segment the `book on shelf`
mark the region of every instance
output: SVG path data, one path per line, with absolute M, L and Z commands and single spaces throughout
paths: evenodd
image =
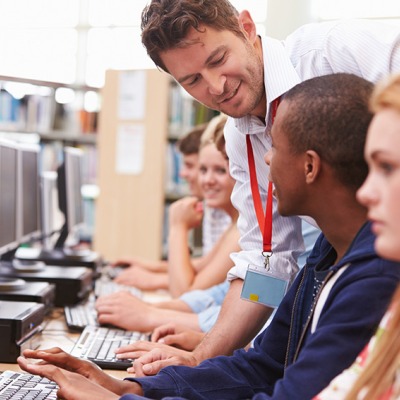
M 14 97 L 11 93 L 3 88 L 0 88 L 0 129 L 4 130 L 46 133 L 56 131 L 71 132 L 76 135 L 88 133 L 95 133 L 97 129 L 98 111 L 93 111 L 89 112 L 75 105 L 58 103 L 55 99 L 55 91 L 52 87 L 44 94 L 26 94 L 19 98 Z
M 3 89 L 0 92 L 0 128 L 4 130 L 20 131 L 21 130 L 32 132 L 41 131 L 49 131 L 53 129 L 54 119 L 54 105 L 53 101 L 49 96 L 27 95 L 19 99 L 14 98 L 11 94 Z
M 178 139 L 182 137 L 187 133 L 195 126 L 204 123 L 208 121 L 218 113 L 208 108 L 204 105 L 200 103 L 188 94 L 180 87 L 174 84 L 172 84 L 169 96 L 169 139 Z

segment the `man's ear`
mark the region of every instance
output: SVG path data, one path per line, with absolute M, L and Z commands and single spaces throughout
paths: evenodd
M 305 180 L 307 184 L 314 183 L 317 178 L 320 172 L 321 168 L 321 160 L 319 155 L 313 150 L 308 150 L 306 153 L 304 165 Z
M 244 31 L 249 39 L 252 43 L 256 40 L 257 37 L 256 26 L 248 10 L 244 10 L 239 13 L 239 18 L 238 16 L 240 26 Z

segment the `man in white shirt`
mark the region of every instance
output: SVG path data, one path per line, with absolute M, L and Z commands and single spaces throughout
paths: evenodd
M 226 149 L 230 162 L 230 172 L 236 183 L 232 196 L 232 202 L 239 212 L 238 228 L 241 234 L 240 244 L 242 251 L 232 255 L 235 265 L 228 275 L 231 283 L 217 323 L 194 352 L 185 359 L 180 359 L 179 363 L 194 365 L 207 358 L 220 354 L 231 354 L 235 349 L 247 344 L 261 328 L 272 311 L 269 307 L 240 299 L 244 279 L 249 265 L 262 266 L 264 262 L 262 236 L 254 208 L 246 149 L 246 135 L 250 135 L 254 154 L 260 195 L 264 206 L 267 197 L 269 168 L 265 164 L 263 156 L 272 147 L 268 133 L 272 123 L 273 109 L 281 95 L 303 80 L 317 76 L 342 72 L 352 73 L 374 82 L 391 72 L 400 71 L 400 28 L 371 21 L 350 21 L 319 23 L 303 26 L 283 41 L 257 35 L 255 25 L 248 11 L 237 12 L 227 0 L 194 2 L 187 0 L 152 0 L 142 15 L 142 41 L 155 64 L 173 76 L 186 91 L 203 104 L 230 116 L 225 129 Z M 296 261 L 303 248 L 303 241 L 301 233 L 301 219 L 297 217 L 280 217 L 274 204 L 273 212 L 272 249 L 273 254 L 270 258 L 270 272 L 290 282 L 298 269 Z M 166 359 L 154 364 L 153 369 L 176 363 L 177 359 Z

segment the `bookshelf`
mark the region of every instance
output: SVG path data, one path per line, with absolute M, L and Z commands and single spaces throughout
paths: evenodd
M 157 259 L 161 253 L 161 236 L 163 215 L 164 169 L 168 114 L 168 97 L 169 77 L 157 70 L 119 71 L 111 70 L 106 72 L 105 84 L 101 93 L 102 105 L 99 117 L 98 156 L 98 177 L 99 195 L 96 202 L 94 241 L 94 249 L 106 259 L 115 260 L 122 257 L 139 256 L 153 259 Z
M 179 177 L 179 173 L 182 161 L 182 158 L 176 147 L 176 142 L 185 135 L 195 126 L 206 122 L 216 115 L 216 112 L 208 108 L 195 100 L 182 89 L 175 81 L 171 80 L 170 84 L 169 101 L 168 129 L 167 144 L 167 153 L 165 182 L 166 200 L 168 202 L 174 201 L 189 193 L 186 183 Z
M 54 82 L 4 76 L 0 76 L 0 130 L 9 132 L 36 133 L 53 139 L 68 140 L 72 137 L 77 141 L 82 140 L 87 141 L 84 135 L 88 134 L 93 139 L 97 128 L 97 119 L 99 107 L 98 88 L 82 85 L 67 84 Z M 91 98 L 90 112 L 85 107 L 85 103 L 90 103 Z
M 156 260 L 165 255 L 167 245 L 167 220 L 169 204 L 188 193 L 186 185 L 179 177 L 181 158 L 176 149 L 176 141 L 184 135 L 195 125 L 210 119 L 216 114 L 197 102 L 188 95 L 166 74 L 157 70 L 118 71 L 112 70 L 106 72 L 105 84 L 101 94 L 102 106 L 99 119 L 98 152 L 98 181 L 100 193 L 96 203 L 94 249 L 109 260 L 138 256 Z
M 83 181 L 87 187 L 84 192 L 89 194 L 84 198 L 86 212 L 85 237 L 90 238 L 93 230 L 94 200 L 92 193 L 96 193 L 97 145 L 97 121 L 100 104 L 99 89 L 84 85 L 68 84 L 7 76 L 0 76 L 0 136 L 16 141 L 41 143 L 41 171 L 55 171 L 62 158 L 62 150 L 65 145 L 79 147 L 84 150 Z M 85 108 L 87 99 L 92 99 L 89 112 Z
M 217 114 L 217 113 L 198 102 L 186 92 L 175 81 L 171 80 L 170 85 L 167 148 L 166 172 L 165 177 L 165 205 L 162 253 L 162 257 L 166 259 L 168 252 L 168 209 L 170 204 L 184 196 L 189 194 L 189 190 L 185 181 L 179 177 L 179 172 L 181 168 L 182 157 L 177 148 L 177 141 L 191 131 L 194 126 L 205 123 Z M 189 240 L 189 244 L 195 256 L 201 255 L 202 249 L 202 231 L 201 226 L 192 231 Z

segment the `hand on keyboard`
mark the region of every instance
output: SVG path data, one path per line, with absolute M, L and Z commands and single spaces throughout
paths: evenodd
M 117 399 L 128 390 L 135 394 L 135 387 L 140 385 L 135 385 L 130 382 L 118 380 L 105 373 L 94 364 L 88 361 L 78 359 L 72 356 L 58 348 L 54 348 L 47 350 L 25 350 L 23 353 L 24 357 L 19 357 L 17 361 L 20 367 L 24 370 L 32 374 L 41 375 L 57 383 L 60 388 L 59 392 L 59 396 L 66 400 L 97 399 L 95 398 L 113 399 Z M 33 363 L 29 362 L 27 358 L 44 360 L 48 364 Z M 142 394 L 138 390 L 136 389 L 137 394 Z

